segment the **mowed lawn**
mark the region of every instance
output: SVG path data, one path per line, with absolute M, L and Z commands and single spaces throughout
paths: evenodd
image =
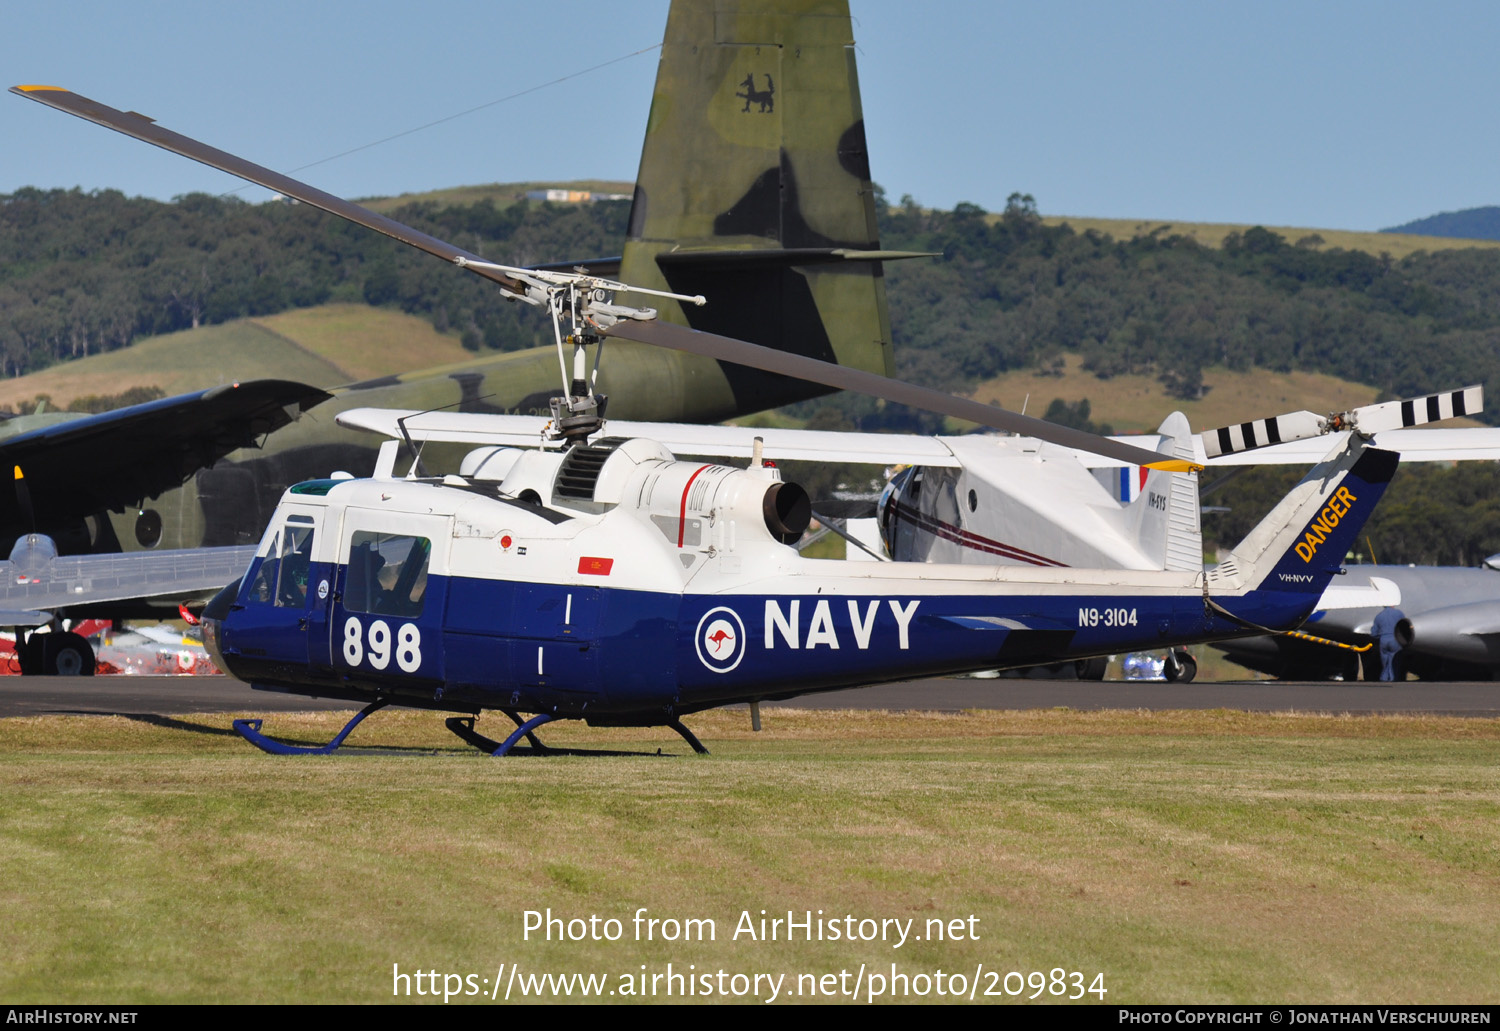
M 1102 974 L 1106 1002 L 1494 1002 L 1500 941 L 1500 722 L 1485 720 L 1210 713 L 1024 713 L 904 714 L 774 711 L 755 735 L 743 710 L 689 718 L 714 755 L 694 758 L 674 735 L 653 730 L 550 729 L 549 742 L 668 752 L 674 756 L 490 759 L 460 746 L 433 713 L 380 712 L 355 731 L 348 755 L 273 759 L 228 733 L 229 717 L 43 717 L 0 720 L 0 998 L 9 1003 L 213 1001 L 383 1002 L 392 999 L 394 968 L 469 975 L 483 988 L 513 964 L 524 973 L 600 972 L 610 979 L 674 971 L 785 974 L 784 994 L 805 974 L 877 972 L 980 974 L 978 999 L 1006 971 Z M 871 942 L 733 939 L 742 912 L 904 920 L 919 935 L 931 920 L 962 921 L 978 940 Z M 524 912 L 550 909 L 556 917 L 620 919 L 621 941 L 523 940 Z M 634 941 L 632 915 L 715 921 L 715 941 Z M 265 730 L 304 742 L 332 736 L 340 715 L 272 716 Z M 503 718 L 485 717 L 479 729 L 502 734 Z

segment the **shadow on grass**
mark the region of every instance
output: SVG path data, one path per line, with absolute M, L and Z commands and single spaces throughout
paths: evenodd
M 185 731 L 205 735 L 223 737 L 239 737 L 234 731 L 162 715 L 143 713 L 57 710 L 59 715 L 115 716 L 165 729 Z
M 112 715 L 162 728 L 244 741 L 241 735 L 235 730 L 212 726 L 174 717 L 151 714 L 118 712 L 98 715 Z M 458 754 L 457 749 L 436 749 L 424 746 L 405 746 L 393 745 L 363 746 L 356 744 L 344 744 L 335 754 L 384 755 L 439 754 Z M 276 738 L 292 745 L 317 745 L 322 742 L 290 738 Z M 245 741 L 247 747 L 254 748 L 249 742 Z
M 235 730 L 197 722 L 187 719 L 148 713 L 87 711 L 83 710 L 57 710 L 57 715 L 114 716 L 168 730 L 180 731 L 213 737 L 245 740 Z M 330 755 L 401 756 L 419 755 L 442 756 L 469 755 L 487 757 L 483 751 L 470 747 L 451 747 L 380 745 L 363 745 L 349 741 Z M 564 756 L 681 758 L 693 756 L 664 752 L 660 747 L 654 751 L 634 751 L 546 746 L 539 750 L 526 745 L 517 745 L 509 752 L 511 756 L 534 758 L 560 757 Z M 276 740 L 294 746 L 316 746 L 325 742 L 296 737 L 276 736 Z M 250 742 L 244 741 L 247 747 L 254 749 Z

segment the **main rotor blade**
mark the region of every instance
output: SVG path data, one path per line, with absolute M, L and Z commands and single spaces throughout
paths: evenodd
M 200 162 L 371 229 L 450 262 L 459 257 L 480 262 L 483 258 L 355 204 L 266 168 L 156 125 L 154 120 L 135 112 L 123 112 L 59 87 L 39 85 L 17 85 L 10 92 Z M 468 270 L 524 295 L 525 285 L 497 270 L 470 266 Z
M 1130 464 L 1185 472 L 1198 466 L 1162 454 L 1028 416 L 870 373 L 664 322 L 623 320 L 605 331 L 605 335 L 683 351 L 841 389 L 845 389 L 1107 457 Z

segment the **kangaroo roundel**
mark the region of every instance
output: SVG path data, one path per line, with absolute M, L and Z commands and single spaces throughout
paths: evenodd
M 733 610 L 726 607 L 717 607 L 706 613 L 699 622 L 695 642 L 698 658 L 707 669 L 717 673 L 726 673 L 737 667 L 745 652 L 745 634 L 742 620 Z

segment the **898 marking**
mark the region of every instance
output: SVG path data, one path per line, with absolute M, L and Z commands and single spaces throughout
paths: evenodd
M 1121 608 L 1079 608 L 1078 613 L 1078 626 L 1083 627 L 1121 627 L 1137 625 L 1137 611 L 1134 607 L 1129 609 Z
M 386 670 L 392 658 L 391 628 L 384 620 L 374 620 L 368 627 L 368 649 L 366 649 L 365 634 L 358 618 L 350 615 L 344 626 L 343 656 L 348 666 L 357 667 L 367 656 L 371 667 L 377 670 Z M 397 665 L 403 672 L 415 673 L 421 665 L 420 631 L 413 623 L 403 623 L 398 630 L 395 643 L 394 656 Z

